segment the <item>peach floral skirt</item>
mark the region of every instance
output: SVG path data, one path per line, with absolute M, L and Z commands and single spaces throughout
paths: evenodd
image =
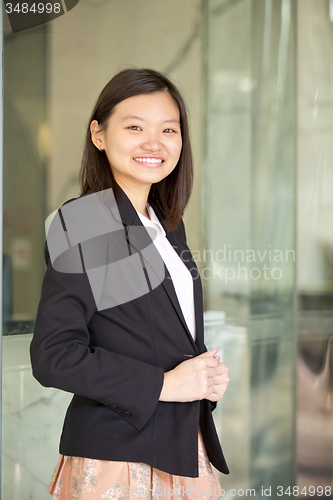
M 142 463 L 110 461 L 64 456 L 60 455 L 47 492 L 52 495 L 52 500 L 138 500 L 142 498 L 148 500 L 172 500 L 186 497 L 195 500 L 222 500 L 224 492 L 221 488 L 216 470 L 209 461 L 199 429 L 198 444 L 199 478 L 191 478 L 172 475 Z

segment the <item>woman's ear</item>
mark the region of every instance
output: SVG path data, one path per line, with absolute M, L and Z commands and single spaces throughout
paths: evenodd
M 93 120 L 90 125 L 91 139 L 94 145 L 101 151 L 105 150 L 103 141 L 104 139 L 104 133 L 100 128 L 97 120 Z

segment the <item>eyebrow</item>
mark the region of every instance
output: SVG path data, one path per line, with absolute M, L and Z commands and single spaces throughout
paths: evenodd
M 145 121 L 144 119 L 138 116 L 132 115 L 127 115 L 121 120 L 124 121 L 127 119 L 135 119 L 143 121 Z M 178 124 L 179 126 L 180 124 L 179 120 L 174 119 L 170 119 L 168 120 L 164 120 L 163 124 L 164 123 L 169 123 L 173 122 Z

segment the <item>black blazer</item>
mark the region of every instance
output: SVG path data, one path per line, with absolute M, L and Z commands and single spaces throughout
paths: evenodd
M 221 472 L 229 474 L 212 417 L 212 411 L 217 404 L 207 400 L 188 402 L 159 402 L 165 372 L 174 368 L 183 361 L 207 351 L 204 342 L 202 287 L 199 272 L 186 243 L 184 224 L 182 219 L 177 228 L 169 233 L 165 228 L 167 238 L 192 274 L 194 286 L 196 337 L 194 341 L 183 316 L 170 275 L 166 267 L 164 281 L 146 294 L 129 302 L 98 311 L 86 273 L 65 273 L 54 270 L 45 242 L 45 259 L 47 267 L 43 281 L 33 337 L 30 348 L 33 376 L 44 386 L 57 388 L 75 394 L 67 410 L 60 443 L 60 454 L 112 461 L 142 462 L 171 474 L 198 478 L 198 430 L 200 426 L 209 461 Z M 126 236 L 129 226 L 144 226 L 125 192 L 119 187 L 117 205 Z M 148 199 L 162 224 L 165 217 L 155 200 Z M 84 196 L 94 193 L 90 189 Z

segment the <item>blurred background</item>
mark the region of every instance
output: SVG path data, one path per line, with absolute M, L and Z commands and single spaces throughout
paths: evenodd
M 44 25 L 13 34 L 3 9 L 3 166 L 2 433 L 2 500 L 43 500 L 51 497 L 45 492 L 58 458 L 58 445 L 64 414 L 72 395 L 40 386 L 31 373 L 29 350 L 44 272 L 45 218 L 67 200 L 79 196 L 78 174 L 89 115 L 102 88 L 117 72 L 128 67 L 147 67 L 163 72 L 178 86 L 188 107 L 195 168 L 195 181 L 192 197 L 184 215 L 188 243 L 201 273 L 204 295 L 206 347 L 218 346 L 222 358 L 229 367 L 230 385 L 213 414 L 231 473 L 220 477 L 226 498 L 242 498 L 251 487 L 259 497 L 264 489 L 273 498 L 330 498 L 333 485 L 333 68 L 333 0 L 82 0 L 68 13 Z

